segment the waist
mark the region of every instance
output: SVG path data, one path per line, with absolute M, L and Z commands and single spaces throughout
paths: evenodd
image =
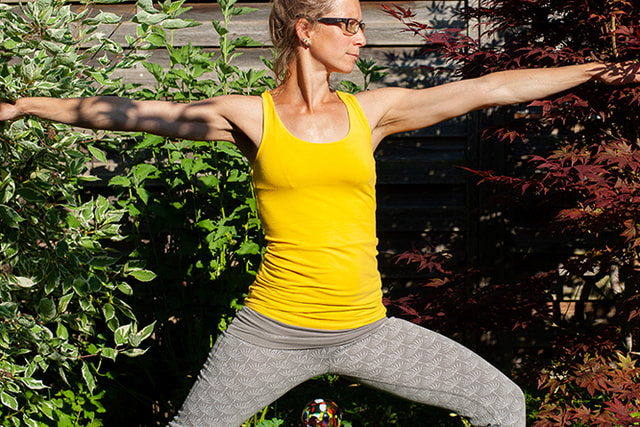
M 353 245 L 349 247 L 333 248 L 305 248 L 273 245 L 269 245 L 255 281 L 251 286 L 245 303 L 249 307 L 279 321 L 297 326 L 318 328 L 332 330 L 359 327 L 380 319 L 386 312 L 382 300 L 381 278 L 378 272 L 375 245 L 373 241 L 366 245 Z
M 259 346 L 270 348 L 299 350 L 299 349 L 324 348 L 330 346 L 338 346 L 348 344 L 377 329 L 388 319 L 384 317 L 372 323 L 356 328 L 333 330 L 327 330 L 295 326 L 272 319 L 248 307 L 244 307 L 238 313 L 229 326 L 226 332 L 235 337 Z

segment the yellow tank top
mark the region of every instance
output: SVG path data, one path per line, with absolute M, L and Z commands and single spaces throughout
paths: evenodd
M 333 330 L 354 328 L 366 325 L 384 317 L 386 313 L 382 300 L 381 281 L 377 266 L 377 245 L 375 215 L 375 169 L 369 124 L 354 95 L 337 92 L 347 109 L 350 123 L 348 134 L 340 140 L 329 143 L 313 143 L 296 138 L 284 126 L 278 117 L 270 93 L 262 94 L 263 110 L 263 133 L 261 145 L 252 166 L 252 174 L 258 209 L 267 240 L 266 253 L 245 302 L 247 306 L 275 320 L 292 325 L 317 329 Z

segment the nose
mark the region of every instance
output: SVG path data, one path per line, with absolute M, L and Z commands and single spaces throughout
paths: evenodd
M 359 30 L 353 37 L 354 44 L 355 44 L 360 47 L 365 46 L 367 41 L 363 30 Z

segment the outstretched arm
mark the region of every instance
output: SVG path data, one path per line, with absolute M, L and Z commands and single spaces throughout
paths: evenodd
M 362 93 L 359 98 L 371 124 L 375 144 L 389 134 L 422 128 L 476 110 L 493 106 L 515 104 L 542 98 L 571 88 L 592 80 L 596 80 L 611 84 L 640 83 L 640 63 L 608 64 L 596 63 L 554 68 L 512 70 L 493 73 L 479 78 L 458 81 L 426 89 L 419 90 L 388 88 Z
M 138 101 L 120 97 L 99 97 L 60 99 L 54 98 L 21 98 L 14 103 L 0 102 L 0 120 L 12 120 L 22 116 L 31 115 L 45 119 L 84 128 L 120 131 L 136 131 L 147 132 L 169 137 L 197 140 L 223 140 L 241 145 L 250 140 L 256 146 L 260 141 L 261 106 L 259 97 L 231 96 L 222 96 L 212 99 L 190 103 L 177 103 L 162 101 Z

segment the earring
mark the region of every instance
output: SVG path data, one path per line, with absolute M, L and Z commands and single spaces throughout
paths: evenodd
M 309 47 L 310 47 L 310 42 L 306 39 L 302 39 L 302 42 L 304 46 Z

